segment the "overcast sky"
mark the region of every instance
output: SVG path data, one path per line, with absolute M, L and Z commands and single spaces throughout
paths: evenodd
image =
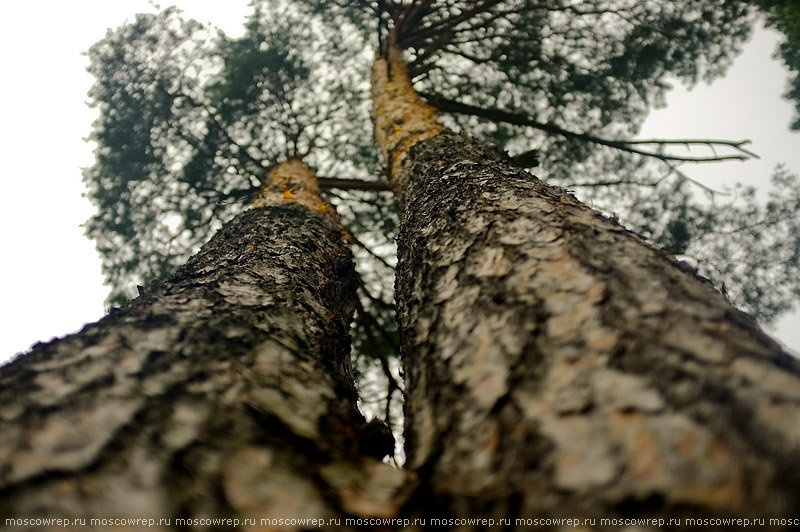
M 0 278 L 4 283 L 0 300 L 0 362 L 34 343 L 72 332 L 102 316 L 108 288 L 102 285 L 99 257 L 80 226 L 94 210 L 82 195 L 81 168 L 92 164 L 92 147 L 84 142 L 96 113 L 84 105 L 92 79 L 85 70 L 89 60 L 80 54 L 104 35 L 107 28 L 117 26 L 138 11 L 152 11 L 145 0 L 49 0 L 6 3 L 0 23 L 0 63 L 3 69 L 3 81 L 0 85 L 0 151 L 3 175 L 0 203 L 0 237 L 4 254 L 0 264 Z M 689 91 L 678 89 L 669 97 L 667 109 L 654 112 L 641 135 L 648 137 L 693 137 L 750 138 L 762 160 L 746 164 L 728 163 L 714 179 L 718 182 L 743 181 L 751 184 L 766 183 L 776 163 L 785 162 L 795 172 L 800 172 L 800 135 L 787 132 L 792 109 L 781 97 L 787 77 L 779 62 L 771 59 L 777 37 L 760 31 L 724 80 Z M 191 17 L 213 22 L 229 34 L 239 34 L 248 0 L 186 0 L 177 2 Z M 796 313 L 778 323 L 777 337 L 793 350 L 800 352 L 800 314 Z

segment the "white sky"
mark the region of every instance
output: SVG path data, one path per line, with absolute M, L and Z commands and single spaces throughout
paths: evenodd
M 89 60 L 80 54 L 104 35 L 107 27 L 116 27 L 136 12 L 152 10 L 145 0 L 35 0 L 5 4 L 0 23 L 0 63 L 3 69 L 3 81 L 0 85 L 0 153 L 4 175 L 0 200 L 0 246 L 7 253 L 0 262 L 0 278 L 3 282 L 0 306 L 0 362 L 38 342 L 66 334 L 102 317 L 108 288 L 102 285 L 99 257 L 80 226 L 93 212 L 93 207 L 82 196 L 81 167 L 92 164 L 92 148 L 82 140 L 89 132 L 95 113 L 84 105 L 92 79 L 85 69 Z M 718 180 L 737 180 L 755 184 L 767 181 L 776 162 L 786 162 L 794 172 L 800 172 L 800 135 L 787 132 L 792 109 L 780 96 L 785 87 L 786 73 L 778 62 L 771 59 L 777 37 L 762 31 L 734 66 L 728 77 L 709 87 L 702 85 L 689 92 L 677 89 L 668 100 L 669 108 L 652 113 L 642 136 L 750 138 L 763 160 L 747 164 L 727 163 Z M 248 0 L 184 0 L 175 2 L 194 18 L 212 21 L 229 34 L 239 34 Z M 776 336 L 794 351 L 800 352 L 800 313 L 779 322 Z

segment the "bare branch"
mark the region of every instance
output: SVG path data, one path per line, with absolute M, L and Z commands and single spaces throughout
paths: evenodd
M 347 232 L 347 237 L 354 243 L 380 262 L 387 268 L 393 272 L 396 268 L 393 266 L 382 257 L 376 253 L 369 247 L 364 244 L 358 239 L 355 236 L 349 229 L 345 228 Z M 379 299 L 370 296 L 371 299 L 380 306 L 394 310 L 393 304 L 391 307 L 386 307 L 386 303 Z
M 324 189 L 364 190 L 367 191 L 391 191 L 389 183 L 384 181 L 368 181 L 361 179 L 326 177 L 318 177 L 317 179 L 320 187 Z
M 746 140 L 740 141 L 709 139 L 681 139 L 611 140 L 589 134 L 569 131 L 550 123 L 539 122 L 525 115 L 499 109 L 479 107 L 428 94 L 421 95 L 432 105 L 445 112 L 470 115 L 511 124 L 527 126 L 567 138 L 603 145 L 623 151 L 653 158 L 669 163 L 691 162 L 696 163 L 732 160 L 744 161 L 759 156 L 743 147 L 751 141 Z M 706 156 L 697 157 L 668 154 L 657 151 L 638 148 L 635 146 L 648 145 L 661 146 L 679 144 L 686 145 L 705 145 L 713 148 L 717 146 L 726 146 L 736 150 L 738 154 Z

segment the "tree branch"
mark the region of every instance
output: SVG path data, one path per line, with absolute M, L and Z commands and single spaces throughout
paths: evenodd
M 364 190 L 367 191 L 391 191 L 390 183 L 383 181 L 369 181 L 361 179 L 326 177 L 317 177 L 318 183 L 321 188 L 326 189 Z
M 486 108 L 471 105 L 429 94 L 421 94 L 429 103 L 444 112 L 470 115 L 511 124 L 527 126 L 567 138 L 603 145 L 623 151 L 653 158 L 669 163 L 692 162 L 696 163 L 735 160 L 744 161 L 759 156 L 743 147 L 751 142 L 747 140 L 738 141 L 711 139 L 679 139 L 611 140 L 589 134 L 569 131 L 550 123 L 539 122 L 525 115 L 494 108 Z M 704 145 L 709 147 L 713 150 L 715 146 L 725 146 L 737 150 L 738 154 L 697 157 L 667 154 L 659 151 L 643 149 L 635 146 L 650 145 L 660 147 L 677 144 L 689 147 L 695 145 Z
M 246 147 L 241 145 L 231 137 L 226 128 L 218 119 L 214 111 L 206 103 L 197 101 L 194 97 L 180 90 L 174 93 L 166 93 L 175 98 L 184 98 L 197 108 L 203 109 L 225 139 L 233 146 L 238 148 L 236 155 L 240 154 L 258 168 L 258 172 L 253 172 L 258 180 L 263 184 L 272 165 L 266 165 L 261 161 L 250 154 Z
M 461 23 L 479 14 L 487 11 L 494 6 L 502 2 L 502 0 L 483 0 L 469 9 L 465 10 L 454 16 L 440 20 L 429 25 L 406 33 L 403 40 L 399 44 L 404 47 L 411 46 L 420 46 L 424 40 L 440 32 L 452 30 Z
M 389 262 L 363 243 L 346 227 L 343 227 L 347 233 L 347 237 L 352 240 L 355 244 L 380 262 L 391 271 L 395 271 L 395 267 L 389 263 Z M 394 310 L 394 306 L 387 307 L 385 302 L 377 298 L 372 298 L 371 294 L 367 293 L 375 303 L 378 303 L 385 308 L 389 308 L 390 310 Z

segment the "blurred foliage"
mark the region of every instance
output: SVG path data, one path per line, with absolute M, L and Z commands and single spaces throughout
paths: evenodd
M 331 41 L 323 36 L 329 31 L 319 17 L 312 17 L 301 8 L 277 0 L 257 3 L 241 38 L 233 39 L 185 18 L 173 7 L 155 14 L 138 14 L 134 21 L 110 32 L 89 50 L 90 70 L 97 80 L 89 94 L 90 104 L 101 111 L 89 139 L 97 143 L 95 164 L 84 172 L 89 197 L 99 210 L 87 223 L 87 235 L 97 241 L 105 273 L 112 285 L 110 302 L 117 305 L 136 294 L 135 285 L 146 285 L 169 274 L 253 197 L 271 166 L 290 157 L 301 157 L 321 174 L 343 172 L 351 177 L 374 178 L 378 165 L 370 129 L 366 64 L 362 44 L 344 39 Z M 367 223 L 354 223 L 353 229 L 382 236 L 393 217 L 382 215 L 390 203 L 348 193 L 350 208 L 343 211 L 354 222 L 368 211 L 387 221 L 377 228 Z
M 791 71 L 793 76 L 788 84 L 788 88 L 785 96 L 795 102 L 798 115 L 794 117 L 791 126 L 793 130 L 800 130 L 800 3 L 796 0 L 750 0 L 765 13 L 767 26 L 775 29 L 783 35 L 783 39 L 779 45 L 778 52 L 787 67 Z
M 119 304 L 136 293 L 135 287 L 166 276 L 242 208 L 258 189 L 270 167 L 288 157 L 302 157 L 320 176 L 383 179 L 372 134 L 368 79 L 373 50 L 381 48 L 390 32 L 404 49 L 418 91 L 481 108 L 505 110 L 547 127 L 520 125 L 468 113 L 442 115 L 445 124 L 490 141 L 540 167 L 537 176 L 575 191 L 586 201 L 612 214 L 673 254 L 691 261 L 735 302 L 765 324 L 790 308 L 800 295 L 800 184 L 784 169 L 776 170 L 771 193 L 736 185 L 729 200 L 691 181 L 675 163 L 592 142 L 589 137 L 622 140 L 633 138 L 652 107 L 661 106 L 674 79 L 689 85 L 722 76 L 741 48 L 762 10 L 769 24 L 787 35 L 779 51 L 795 75 L 788 95 L 800 103 L 800 14 L 795 0 L 551 0 L 255 0 L 242 37 L 234 38 L 185 18 L 175 7 L 140 16 L 104 36 L 88 53 L 96 82 L 88 97 L 100 113 L 89 139 L 97 143 L 95 164 L 84 172 L 89 196 L 99 211 L 87 223 L 87 235 L 96 240 L 112 290 L 111 304 Z M 364 402 L 390 399 L 402 382 L 394 356 L 398 344 L 392 308 L 394 240 L 399 215 L 389 193 L 334 189 L 327 192 L 358 244 L 353 248 L 361 278 L 360 303 L 354 334 L 355 368 L 363 376 L 379 373 L 385 381 L 384 392 L 362 389 Z M 385 402 L 385 416 L 397 420 L 397 403 Z M 676 144 L 656 144 L 656 150 L 676 150 Z

